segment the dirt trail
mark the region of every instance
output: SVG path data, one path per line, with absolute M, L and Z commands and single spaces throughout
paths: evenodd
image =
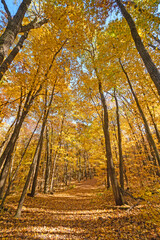
M 88 180 L 71 187 L 72 188 L 62 192 L 57 192 L 53 195 L 43 195 L 39 194 L 34 198 L 27 197 L 24 204 L 22 215 L 21 219 L 15 219 L 14 217 L 15 210 L 19 197 L 12 196 L 8 198 L 7 207 L 8 205 L 9 210 L 1 214 L 0 221 L 0 239 L 27 239 L 31 240 L 36 239 L 55 239 L 59 240 L 68 239 L 85 239 L 102 240 L 106 239 L 110 240 L 115 239 L 138 239 L 153 239 L 150 235 L 150 224 L 147 229 L 142 215 L 141 219 L 141 210 L 137 208 L 137 209 L 128 213 L 126 210 L 114 209 L 108 209 L 108 205 L 114 205 L 111 191 L 107 191 L 107 196 L 103 193 L 104 189 L 100 186 L 97 186 L 96 179 L 92 180 Z M 153 235 L 157 234 L 157 227 Z M 141 229 L 137 231 L 138 228 L 141 224 Z

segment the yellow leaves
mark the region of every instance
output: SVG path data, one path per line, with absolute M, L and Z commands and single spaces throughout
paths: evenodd
M 138 31 L 141 38 L 145 38 L 146 35 L 144 30 L 143 29 L 139 29 L 139 31 Z
M 65 71 L 68 72 L 70 69 L 67 67 L 65 67 Z
M 28 17 L 24 17 L 23 20 L 23 25 L 26 25 L 30 23 L 30 19 L 29 21 Z

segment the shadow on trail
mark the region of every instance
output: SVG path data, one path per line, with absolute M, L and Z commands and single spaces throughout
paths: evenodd
M 58 192 L 53 195 L 38 195 L 34 198 L 27 197 L 24 206 L 22 213 L 22 217 L 18 219 L 13 218 L 17 202 L 17 197 L 12 196 L 9 198 L 8 205 L 11 209 L 11 213 L 5 212 L 0 218 L 0 238 L 5 239 L 27 239 L 31 240 L 40 239 L 53 239 L 61 240 L 66 239 L 103 240 L 107 239 L 130 240 L 134 239 L 151 240 L 158 239 L 158 230 L 156 225 L 152 224 L 152 222 L 146 222 L 145 215 L 142 214 L 141 208 L 137 208 L 129 212 L 127 210 L 115 209 L 106 209 L 102 203 L 107 201 L 106 195 L 102 195 L 103 189 L 95 184 L 89 188 L 89 184 L 80 185 L 79 183 L 78 187 L 62 192 Z M 108 204 L 113 201 L 111 194 L 111 192 L 107 192 Z

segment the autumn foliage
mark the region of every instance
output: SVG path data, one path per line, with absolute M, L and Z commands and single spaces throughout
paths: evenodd
M 29 210 L 31 200 L 31 209 L 37 208 L 46 197 L 50 201 L 58 201 L 55 195 L 59 192 L 67 191 L 75 196 L 78 185 L 83 193 L 85 183 L 91 190 L 91 210 L 100 209 L 105 209 L 102 216 L 98 215 L 96 220 L 97 232 L 87 235 L 79 230 L 79 235 L 84 239 L 133 239 L 128 226 L 123 227 L 123 234 L 119 231 L 120 218 L 124 221 L 136 221 L 135 215 L 139 214 L 141 225 L 146 221 L 148 225 L 143 227 L 145 238 L 140 238 L 140 232 L 135 232 L 135 239 L 158 239 L 159 235 L 156 203 L 158 206 L 160 167 L 160 117 L 160 83 L 159 62 L 160 52 L 159 25 L 160 21 L 158 9 L 159 5 L 158 1 L 139 0 L 131 1 L 83 1 L 23 0 L 17 9 L 16 16 L 12 16 L 5 0 L 1 1 L 4 10 L 0 14 L 1 21 L 0 38 L 0 149 L 0 193 L 2 214 L 4 222 L 12 214 L 19 219 L 24 204 L 27 209 L 25 216 Z M 102 223 L 104 231 L 111 229 L 105 219 L 108 206 L 117 211 L 119 218 L 114 219 L 116 212 L 109 214 L 110 223 L 118 229 L 116 234 L 103 234 L 103 230 L 97 227 Z M 81 210 L 89 207 L 89 202 L 85 203 L 83 198 Z M 11 208 L 11 214 L 4 211 L 5 207 Z M 153 219 L 147 216 L 153 212 Z M 68 211 L 62 207 L 57 210 Z M 148 229 L 152 229 L 152 233 L 148 234 Z M 48 214 L 51 206 L 47 205 Z M 150 203 L 155 206 L 149 209 Z M 70 205 L 65 202 L 65 208 Z M 56 204 L 52 210 L 56 211 Z M 123 215 L 122 211 L 129 211 Z M 75 210 L 79 211 L 76 204 Z M 9 205 L 13 200 L 13 206 Z M 73 221 L 71 225 L 77 224 Z M 100 237 L 96 238 L 97 233 Z

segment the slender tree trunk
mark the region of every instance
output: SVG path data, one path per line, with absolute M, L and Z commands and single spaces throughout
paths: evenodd
M 41 89 L 41 85 L 36 92 L 32 96 L 32 90 L 30 90 L 26 98 L 26 100 L 21 114 L 21 106 L 22 102 L 20 102 L 17 118 L 14 130 L 8 143 L 3 153 L 0 158 L 0 168 L 3 166 L 0 177 L 0 192 L 2 188 L 6 178 L 7 178 L 10 162 L 11 161 L 15 145 L 19 136 L 20 131 L 23 123 L 27 114 L 28 114 L 30 108 L 35 98 Z
M 18 206 L 15 216 L 17 218 L 18 218 L 22 215 L 21 214 L 23 203 L 25 199 L 26 193 L 28 188 L 32 173 L 33 173 L 35 167 L 36 159 L 36 155 L 33 159 L 32 164 L 31 164 L 29 172 L 24 186 L 21 196 Z
M 23 112 L 21 117 L 19 121 L 15 126 L 14 130 L 10 139 L 0 159 L 1 167 L 3 163 L 4 161 L 4 163 L 0 176 L 0 192 L 2 191 L 3 185 L 6 180 L 8 173 L 9 167 L 12 157 L 13 152 L 20 132 L 21 127 L 27 114 L 29 110 L 30 106 L 28 105 Z
M 153 62 L 141 39 L 140 35 L 139 35 L 135 24 L 133 19 L 126 9 L 124 5 L 122 4 L 121 0 L 116 0 L 116 2 L 122 14 L 126 20 L 128 24 L 129 25 L 133 40 L 134 40 L 137 50 L 139 53 L 142 59 L 149 74 L 156 87 L 159 94 L 160 96 L 160 72 L 159 72 L 157 67 L 156 66 Z
M 118 183 L 116 176 L 115 170 L 112 157 L 111 146 L 109 130 L 109 124 L 108 111 L 105 99 L 103 92 L 101 83 L 100 79 L 98 79 L 99 91 L 103 108 L 104 112 L 104 124 L 103 128 L 105 139 L 106 152 L 106 156 L 108 161 L 109 169 L 109 174 L 113 191 L 115 201 L 116 205 L 122 205 L 124 204 L 124 200 L 121 192 Z
M 55 173 L 56 167 L 56 163 L 59 156 L 59 150 L 61 149 L 62 139 L 63 127 L 65 118 L 65 114 L 64 114 L 62 119 L 60 131 L 59 136 L 58 142 L 58 146 L 56 150 L 54 159 L 53 164 L 52 173 L 51 180 L 50 191 L 53 192 L 54 182 Z
M 152 86 L 153 85 L 149 85 L 150 88 L 152 92 L 160 104 L 160 98 L 156 91 L 155 90 Z
M 119 60 L 122 70 L 123 71 L 125 75 L 129 85 L 134 98 L 138 109 L 143 120 L 144 125 L 148 141 L 153 148 L 154 152 L 155 152 L 156 158 L 158 162 L 159 166 L 160 164 L 160 157 L 158 151 L 158 150 L 155 143 L 151 133 L 146 119 L 142 109 L 140 105 L 137 97 L 134 91 L 129 78 L 127 73 L 124 68 L 120 60 Z
M 3 149 L 7 142 L 10 138 L 12 133 L 13 133 L 13 127 L 16 121 L 15 119 L 14 121 L 10 126 L 7 132 L 4 140 L 0 146 L 0 152 L 4 150 Z
M 157 163 L 155 153 L 153 147 L 150 142 L 147 136 L 147 133 L 146 135 L 147 140 L 150 150 L 150 156 L 148 153 L 148 158 L 149 162 L 152 162 L 156 167 L 157 165 Z M 142 130 L 139 124 L 137 124 L 139 130 L 141 135 L 142 141 L 144 147 L 144 151 L 146 149 L 147 151 L 147 145 L 146 147 L 145 141 Z M 146 165 L 144 161 L 143 160 L 143 164 Z
M 53 192 L 54 184 L 55 173 L 56 169 L 56 165 L 58 157 L 59 154 L 57 152 L 56 154 L 53 161 L 52 174 L 51 179 L 50 192 L 52 193 Z
M 43 143 L 43 137 L 44 131 L 47 121 L 50 109 L 53 99 L 54 93 L 56 82 L 58 80 L 56 80 L 52 89 L 52 91 L 50 99 L 48 106 L 47 105 L 47 90 L 46 88 L 45 100 L 45 104 L 44 117 L 41 131 L 40 140 L 40 146 L 37 161 L 35 174 L 34 176 L 32 188 L 30 196 L 33 197 L 35 196 L 36 186 L 37 186 L 37 182 L 39 167 L 41 156 L 42 149 Z
M 142 130 L 139 125 L 138 123 L 138 129 L 139 129 L 142 141 L 142 144 L 145 154 L 150 162 L 152 161 L 152 156 L 154 160 L 155 158 L 155 156 L 152 150 L 152 148 L 150 148 L 151 155 L 149 152 L 148 148 L 147 147 L 147 143 L 145 142 L 145 138 L 144 138 Z M 145 161 L 143 161 L 143 164 L 146 165 Z
M 68 160 L 65 160 L 64 167 L 64 183 L 66 187 L 68 184 Z
M 129 126 L 135 142 L 136 143 L 136 147 L 139 154 L 141 154 L 141 140 L 140 143 L 137 139 L 135 131 L 134 132 L 133 127 L 130 122 L 126 113 L 125 112 L 125 117 Z M 140 128 L 139 130 L 141 135 L 142 141 L 142 146 L 143 146 L 146 157 L 149 161 L 151 161 L 151 157 L 149 153 L 149 151 L 146 144 L 143 134 Z M 145 162 L 144 163 L 143 161 L 144 165 L 146 165 Z
M 0 208 L 2 208 L 4 204 L 5 200 L 9 194 L 11 186 L 13 183 L 17 175 L 18 171 L 20 167 L 24 157 L 29 145 L 36 130 L 40 121 L 42 116 L 41 116 L 38 122 L 37 123 L 35 128 L 31 135 L 31 136 L 28 142 L 22 155 L 18 165 L 9 181 L 7 188 L 7 189 L 1 203 Z
M 155 121 L 152 113 L 148 105 L 148 102 L 147 104 L 147 108 L 151 118 L 155 131 L 158 142 L 160 143 L 160 135 L 157 125 Z
M 47 193 L 48 191 L 49 180 L 50 172 L 50 163 L 51 157 L 49 149 L 49 138 L 48 133 L 48 129 L 46 126 L 46 163 L 45 176 L 44 191 L 44 193 Z
M 81 153 L 79 150 L 78 157 L 78 181 L 79 183 L 82 179 L 82 175 L 81 162 Z
M 114 91 L 114 96 L 116 104 L 116 114 L 117 120 L 118 136 L 118 140 L 119 156 L 119 166 L 120 180 L 120 184 L 122 189 L 124 189 L 124 180 L 123 165 L 123 161 L 122 146 L 121 128 L 120 123 L 119 108 L 118 102 L 115 90 Z
M 117 150 L 118 143 L 118 139 L 116 130 L 116 126 L 114 122 L 114 120 L 115 119 L 111 118 L 113 129 L 113 136 L 115 137 L 115 141 L 113 141 L 114 143 L 112 149 L 113 147 L 113 153 L 115 153 L 115 157 L 118 161 L 118 148 Z M 116 143 L 117 141 L 117 145 Z
M 31 192 L 29 196 L 34 197 L 35 195 L 35 194 L 37 183 L 38 174 L 40 161 L 41 157 L 41 155 L 43 144 L 43 135 L 44 131 L 43 127 L 42 127 L 40 135 L 39 143 L 39 147 L 37 159 L 36 164 L 36 168 L 33 180 L 32 188 Z
M 8 177 L 8 182 L 10 182 L 12 172 L 13 168 L 13 165 L 15 153 L 14 151 L 14 156 L 11 156 L 10 154 L 10 158 L 7 163 L 7 165 L 6 167 L 4 163 L 4 168 L 2 169 L 1 176 L 1 184 L 3 183 L 3 186 L 0 187 L 0 199 L 2 198 L 5 192 L 6 187 L 7 183 L 7 179 Z M 16 151 L 16 146 L 14 146 L 14 150 Z M 4 184 L 3 181 L 3 179 L 4 180 Z
M 20 104 L 17 116 L 16 122 L 13 133 L 12 134 L 9 141 L 8 142 L 0 158 L 0 168 L 1 168 L 5 161 L 7 157 L 7 156 L 11 151 L 11 156 L 14 148 L 14 146 L 18 138 L 20 131 L 21 128 L 26 116 L 27 115 L 32 104 L 34 100 L 40 91 L 41 91 L 42 85 L 40 85 L 40 86 L 36 92 L 32 95 L 32 89 L 29 91 L 23 108 L 22 113 L 20 113 L 21 109 L 21 102 Z M 37 73 L 36 74 L 37 76 Z
M 34 170 L 36 163 L 36 157 L 38 149 L 38 146 L 37 146 L 34 158 L 33 157 L 33 161 L 31 165 L 30 170 L 28 174 L 26 182 L 24 187 L 23 190 L 19 203 L 16 213 L 15 217 L 19 218 L 21 214 L 23 204 L 25 197 L 30 181 L 30 179 Z M 45 75 L 45 77 L 44 81 L 46 81 L 49 73 L 58 54 L 60 52 L 67 41 L 67 38 L 62 45 L 58 50 L 53 56 L 51 63 L 48 70 L 47 71 Z M 48 107 L 46 115 L 46 122 L 47 120 L 51 104 L 53 99 L 55 87 L 56 85 L 57 80 L 56 78 L 52 91 L 50 101 L 48 105 Z M 39 88 L 36 92 L 36 93 L 32 99 L 34 99 L 40 91 L 42 89 L 42 85 L 41 84 Z
M 88 168 L 89 170 L 89 178 L 92 179 L 93 177 L 91 165 L 89 164 Z
M 84 156 L 83 154 L 84 160 L 84 176 L 87 181 L 88 176 L 87 175 L 87 153 L 88 152 L 84 151 Z
M 41 141 L 41 139 L 40 137 L 34 154 L 34 155 L 32 163 L 30 167 L 30 168 L 25 184 L 21 195 L 17 209 L 15 216 L 17 218 L 19 218 L 21 215 L 22 208 L 23 206 L 23 202 L 24 202 L 27 191 L 31 178 L 32 175 L 34 171 L 37 159 L 37 156 Z

